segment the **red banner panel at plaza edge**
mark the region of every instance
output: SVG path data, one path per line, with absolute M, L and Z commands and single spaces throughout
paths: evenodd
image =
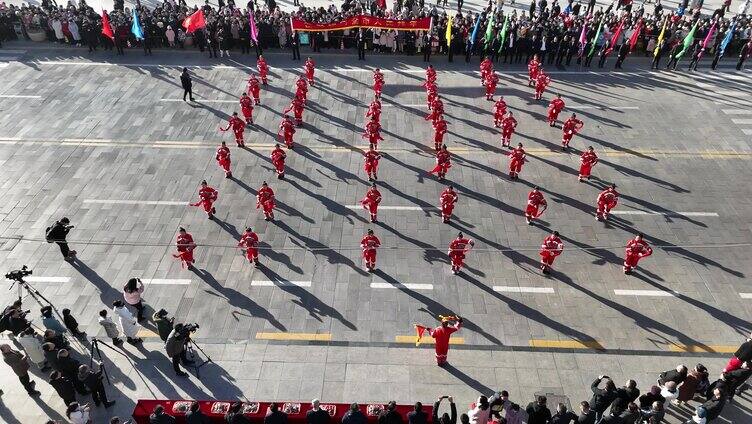
M 133 418 L 137 424 L 149 424 L 149 415 L 153 412 L 155 405 L 162 405 L 166 413 L 175 417 L 177 423 L 185 423 L 185 414 L 189 409 L 192 401 L 178 400 L 142 400 L 138 401 L 133 412 Z M 200 409 L 212 423 L 222 424 L 226 423 L 224 417 L 233 401 L 199 401 Z M 306 424 L 306 413 L 311 407 L 310 402 L 276 402 L 280 410 L 288 414 L 288 424 Z M 243 415 L 254 424 L 262 424 L 271 402 L 243 402 L 242 409 Z M 320 407 L 328 412 L 332 418 L 332 423 L 340 423 L 344 414 L 349 410 L 351 404 L 337 403 L 322 403 Z M 379 413 L 386 407 L 386 403 L 368 403 L 359 405 L 360 411 L 367 416 L 368 424 L 377 424 Z M 397 405 L 396 410 L 406 422 L 407 413 L 414 410 L 414 405 Z M 428 422 L 431 423 L 432 406 L 426 405 L 423 410 L 428 416 Z
M 358 15 L 339 21 L 327 23 L 315 23 L 307 22 L 301 19 L 291 18 L 293 30 L 302 31 L 327 31 L 340 30 L 354 28 L 371 28 L 397 30 L 429 30 L 431 25 L 431 17 L 413 20 L 402 20 L 388 19 L 365 15 Z

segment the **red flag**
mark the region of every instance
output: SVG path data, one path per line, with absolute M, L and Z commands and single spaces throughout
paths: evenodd
M 630 47 L 629 51 L 632 52 L 634 49 L 642 29 L 643 24 L 642 17 L 638 22 L 636 27 L 629 41 L 629 45 Z
M 419 346 L 423 335 L 428 328 L 424 326 L 418 324 L 414 324 L 414 326 L 416 330 L 416 346 Z
M 626 18 L 625 17 L 620 23 L 613 35 L 609 44 L 609 46 L 605 52 L 605 55 L 608 56 L 613 50 L 623 29 Z
M 102 34 L 108 37 L 114 41 L 114 35 L 107 12 L 103 9 L 102 16 Z
M 199 29 L 206 27 L 206 23 L 204 14 L 202 9 L 197 9 L 199 10 L 185 18 L 183 22 L 183 26 L 188 34 L 192 33 Z

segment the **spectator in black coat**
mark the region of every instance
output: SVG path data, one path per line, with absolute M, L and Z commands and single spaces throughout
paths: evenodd
M 161 405 L 157 405 L 154 409 L 153 413 L 149 417 L 149 424 L 175 424 L 176 422 L 175 418 L 164 411 L 164 407 Z
M 341 420 L 342 424 L 367 424 L 367 417 L 361 412 L 357 403 L 352 403 L 349 410 L 344 414 Z
M 242 410 L 242 402 L 234 402 L 231 406 L 224 418 L 227 424 L 251 424 L 251 422 L 248 418 L 243 415 Z
M 616 398 L 617 394 L 615 385 L 611 379 L 606 376 L 602 375 L 595 379 L 591 385 L 591 390 L 593 393 L 590 403 L 591 409 L 595 412 L 596 418 L 596 422 L 599 422 L 604 413 Z M 605 379 L 606 381 L 604 388 L 599 388 L 600 382 Z
M 182 88 L 184 89 L 183 100 L 184 102 L 186 99 L 186 95 L 190 96 L 189 97 L 190 101 L 194 101 L 192 90 L 192 80 L 190 75 L 186 67 L 184 67 L 180 77 Z
M 210 424 L 210 419 L 205 415 L 201 411 L 199 402 L 193 401 L 190 407 L 190 410 L 186 413 L 185 420 L 186 424 Z
M 64 376 L 58 371 L 53 371 L 50 375 L 50 379 L 49 383 L 63 400 L 64 404 L 68 405 L 76 400 L 75 389 L 71 380 Z
M 279 411 L 279 407 L 276 403 L 272 403 L 269 408 L 269 410 L 266 415 L 264 419 L 264 424 L 287 424 L 288 417 L 286 413 Z
M 547 408 L 546 404 L 547 400 L 545 396 L 538 396 L 537 401 L 529 403 L 526 409 L 526 413 L 528 414 L 528 424 L 548 424 L 552 417 L 550 410 Z
M 408 424 L 427 424 L 427 420 L 428 416 L 423 410 L 423 406 L 421 402 L 416 402 L 414 406 L 414 410 L 407 414 Z
M 668 382 L 671 381 L 676 382 L 677 386 L 683 382 L 687 375 L 688 371 L 687 367 L 684 365 L 678 365 L 675 369 L 666 371 L 661 373 L 658 380 L 658 385 L 662 387 Z
M 635 381 L 630 379 L 626 383 L 624 386 L 616 390 L 616 397 L 611 406 L 611 412 L 616 412 L 616 414 L 620 414 L 625 411 L 630 403 L 635 401 L 640 396 L 640 392 Z
M 557 411 L 552 417 L 550 423 L 553 424 L 569 424 L 574 421 L 578 420 L 578 416 L 568 409 L 562 402 L 557 405 Z
M 583 400 L 580 404 L 580 413 L 577 419 L 577 424 L 595 424 L 595 412 L 591 410 L 589 402 Z
M 313 399 L 311 402 L 312 408 L 306 414 L 307 424 L 328 424 L 330 421 L 330 416 L 328 412 L 320 408 L 320 401 L 317 399 Z
M 385 410 L 381 412 L 378 418 L 378 424 L 402 424 L 403 420 L 402 416 L 396 411 L 396 401 L 390 401 L 387 405 Z

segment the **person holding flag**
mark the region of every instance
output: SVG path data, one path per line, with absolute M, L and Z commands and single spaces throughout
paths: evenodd
M 500 55 L 504 50 L 504 63 L 506 63 L 510 52 L 512 50 L 512 46 L 507 46 L 506 43 L 508 34 L 509 20 L 509 16 L 506 16 L 504 22 L 500 31 L 499 36 L 500 44 L 498 52 Z
M 668 41 L 665 36 L 667 24 L 668 24 L 669 17 L 667 16 L 663 24 L 662 29 L 657 39 L 653 53 L 654 58 L 652 62 L 651 69 L 659 69 L 660 63 L 661 58 L 665 50 L 668 45 Z
M 132 19 L 131 32 L 137 40 L 141 40 L 144 48 L 145 55 L 152 55 L 149 40 L 145 38 L 145 34 L 140 22 L 135 7 L 132 12 Z
M 114 43 L 115 39 L 113 30 L 110 21 L 108 13 L 104 9 L 102 12 L 102 19 L 101 21 L 102 25 L 102 29 L 101 34 L 108 38 L 112 42 Z M 111 50 L 111 47 L 108 49 Z
M 417 338 L 416 342 L 416 346 L 418 346 L 423 335 L 427 330 L 431 337 L 435 339 L 435 355 L 437 366 L 442 366 L 446 365 L 451 335 L 455 332 L 461 329 L 463 321 L 462 317 L 458 316 L 440 316 L 441 325 L 433 329 L 423 325 L 415 324 Z M 454 322 L 454 324 L 449 323 Z
M 481 18 L 479 13 L 476 13 L 474 27 L 470 37 L 468 39 L 468 47 L 466 50 L 466 63 L 469 63 L 474 50 L 475 50 L 475 42 L 479 28 Z
M 731 25 L 726 32 L 724 37 L 716 49 L 716 54 L 711 65 L 711 69 L 715 70 L 719 61 L 724 54 L 726 48 L 731 41 L 733 37 L 736 25 L 736 20 L 734 20 Z
M 493 48 L 494 36 L 494 20 L 495 14 L 490 12 L 490 18 L 487 23 L 484 40 L 484 49 L 489 59 L 493 62 L 497 54 L 496 50 Z
M 605 19 L 603 17 L 600 21 L 595 35 L 590 43 L 590 50 L 586 53 L 584 67 L 589 68 L 596 49 L 601 45 L 601 33 Z
M 256 52 L 257 59 L 261 57 L 262 53 L 261 47 L 258 41 L 258 28 L 255 19 L 255 15 L 252 11 L 249 15 L 249 27 L 250 37 L 254 44 Z
M 453 44 L 452 27 L 453 17 L 450 15 L 448 19 L 445 37 L 448 49 L 448 62 L 453 62 Z
M 681 45 L 681 49 L 676 53 L 673 54 L 667 66 L 667 70 L 669 68 L 675 71 L 678 64 L 682 57 L 693 44 L 696 31 L 699 24 L 699 18 L 694 24 L 689 32 L 685 37 Z

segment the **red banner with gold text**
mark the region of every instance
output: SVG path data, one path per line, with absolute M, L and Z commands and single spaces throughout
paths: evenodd
M 313 23 L 292 17 L 292 29 L 299 31 L 329 31 L 363 27 L 370 28 L 402 30 L 429 30 L 431 25 L 431 17 L 413 20 L 402 20 L 381 18 L 367 15 L 358 15 L 340 21 L 325 23 Z

